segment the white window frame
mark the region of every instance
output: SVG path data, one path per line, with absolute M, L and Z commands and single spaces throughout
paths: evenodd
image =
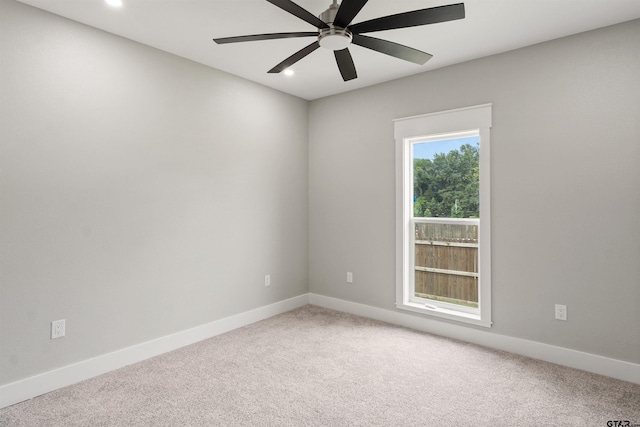
M 492 103 L 399 119 L 394 120 L 394 133 L 396 144 L 396 308 L 436 317 L 487 327 L 491 327 L 491 284 L 490 153 L 490 131 L 492 124 Z M 480 135 L 480 211 L 478 263 L 479 309 L 470 309 L 454 304 L 429 300 L 428 305 L 413 295 L 414 266 L 415 256 L 413 206 L 413 158 L 412 149 L 413 143 L 447 139 L 467 133 Z

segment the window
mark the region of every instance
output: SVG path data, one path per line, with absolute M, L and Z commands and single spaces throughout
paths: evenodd
M 491 327 L 490 178 L 489 158 L 490 146 L 491 104 L 395 120 L 394 125 L 396 143 L 397 251 L 396 307 L 442 318 Z

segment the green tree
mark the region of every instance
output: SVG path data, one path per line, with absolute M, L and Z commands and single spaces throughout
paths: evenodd
M 432 160 L 428 159 L 414 159 L 414 217 L 451 217 L 462 218 L 479 216 L 479 147 L 466 144 L 461 146 L 459 150 L 452 150 L 448 153 L 437 153 Z

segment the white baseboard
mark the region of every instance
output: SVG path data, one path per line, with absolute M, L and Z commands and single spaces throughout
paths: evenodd
M 136 345 L 44 373 L 8 384 L 0 386 L 0 409 L 105 373 L 197 342 L 250 324 L 294 309 L 308 304 L 308 293 L 299 296 L 228 317 L 206 324 Z
M 406 313 L 389 310 L 315 294 L 306 294 L 235 315 L 187 330 L 136 345 L 11 383 L 0 386 L 0 409 L 105 373 L 194 343 L 294 309 L 308 304 L 312 304 L 452 338 L 599 374 L 635 383 L 640 385 L 640 365 L 583 352 L 489 332 L 421 317 Z
M 476 344 L 566 366 L 634 383 L 640 384 L 640 364 L 637 364 L 547 344 L 498 334 L 486 331 L 431 319 L 407 313 L 384 309 L 311 293 L 309 297 L 309 303 L 315 305 L 378 320 Z

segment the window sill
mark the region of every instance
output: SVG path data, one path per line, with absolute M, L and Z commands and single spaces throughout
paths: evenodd
M 449 320 L 459 322 L 490 328 L 493 322 L 488 321 L 483 321 L 479 315 L 446 309 L 438 307 L 431 308 L 419 303 L 405 302 L 407 303 L 397 303 L 396 306 L 398 309 L 405 310 L 430 316 Z

